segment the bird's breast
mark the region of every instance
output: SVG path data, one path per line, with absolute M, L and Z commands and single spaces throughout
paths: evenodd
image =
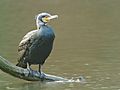
M 42 26 L 39 31 L 39 36 L 43 38 L 41 39 L 50 40 L 48 41 L 53 40 L 54 40 L 55 36 L 55 35 L 51 27 L 46 26 Z

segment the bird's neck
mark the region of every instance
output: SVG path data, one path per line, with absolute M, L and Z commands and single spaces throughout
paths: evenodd
M 37 30 L 38 30 L 43 26 L 47 26 L 47 23 L 36 23 L 37 25 Z
M 48 24 L 46 23 L 45 23 L 37 19 L 36 21 L 37 29 L 39 30 L 41 26 L 44 26 Z
M 40 28 L 39 24 L 38 26 L 37 24 L 37 30 L 41 29 Z
M 37 29 L 38 31 L 41 27 L 46 26 L 47 28 L 47 24 L 42 25 L 38 26 L 37 25 Z

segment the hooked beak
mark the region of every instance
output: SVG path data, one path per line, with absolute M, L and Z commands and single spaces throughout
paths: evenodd
M 50 20 L 53 19 L 58 18 L 58 15 L 53 15 L 47 18 Z
M 58 18 L 58 15 L 50 15 L 52 16 L 42 18 L 43 22 L 47 22 L 46 23 L 53 19 Z

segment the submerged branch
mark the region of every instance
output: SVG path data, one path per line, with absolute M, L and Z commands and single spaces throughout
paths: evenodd
M 46 74 L 41 75 L 38 71 L 37 71 L 26 69 L 19 67 L 18 67 L 11 63 L 7 60 L 4 58 L 0 56 L 0 69 L 5 72 L 15 77 L 29 81 L 67 81 L 69 80 L 61 77 L 60 77 L 52 75 Z

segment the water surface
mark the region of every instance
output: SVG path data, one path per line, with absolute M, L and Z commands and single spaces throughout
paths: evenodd
M 20 1 L 12 0 L 1 0 L 0 3 L 0 55 L 6 58 L 16 65 L 17 61 L 17 49 L 18 44 L 23 36 L 29 31 L 36 28 L 34 19 L 35 15 L 41 12 L 46 11 L 50 13 L 59 15 L 59 19 L 51 21 L 50 24 L 55 29 L 56 37 L 54 45 L 54 49 L 47 61 L 44 65 L 44 72 L 68 78 L 76 78 L 81 75 L 86 78 L 87 83 L 83 84 L 77 83 L 48 83 L 32 82 L 28 82 L 13 77 L 1 71 L 0 72 L 0 90 L 58 90 L 120 90 L 120 32 L 120 9 L 119 0 L 61 0 L 18 0 Z

